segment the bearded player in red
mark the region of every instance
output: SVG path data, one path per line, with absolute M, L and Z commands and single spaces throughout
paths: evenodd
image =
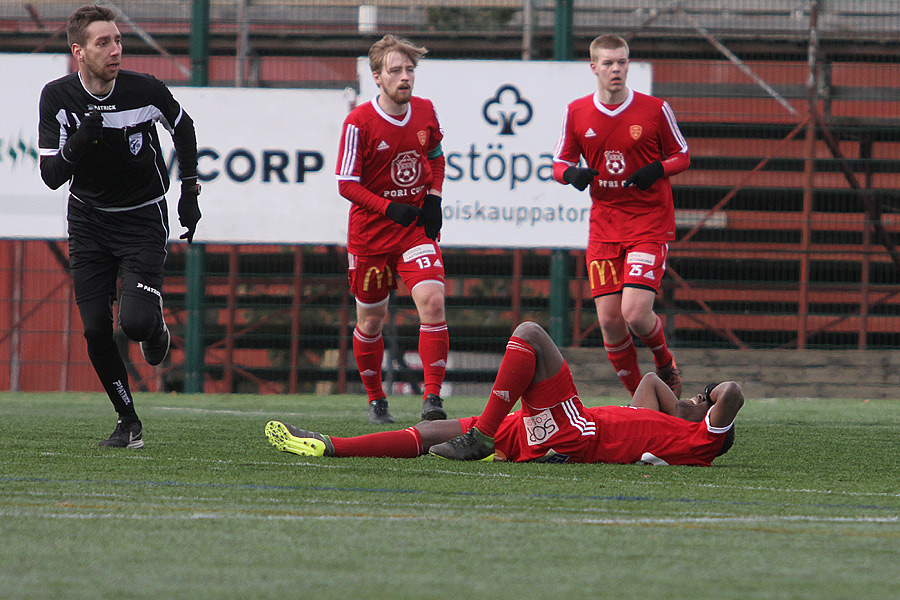
M 632 90 L 625 85 L 629 64 L 629 49 L 626 41 L 617 35 L 607 34 L 595 38 L 590 46 L 591 68 L 598 80 L 598 92 L 569 103 L 560 139 L 555 150 L 553 175 L 558 182 L 571 184 L 581 192 L 589 186 L 592 202 L 586 259 L 591 289 L 607 354 L 618 375 L 630 393 L 634 393 L 642 379 L 632 332 L 652 351 L 657 374 L 679 398 L 681 394 L 680 372 L 667 346 L 661 320 L 652 309 L 665 269 L 668 244 L 675 236 L 674 208 L 669 177 L 685 170 L 690 165 L 688 146 L 679 129 L 672 108 L 664 101 Z M 577 166 L 583 156 L 588 167 Z
M 429 421 L 447 419 L 440 394 L 450 345 L 444 307 L 444 271 L 441 252 L 437 242 L 442 223 L 441 194 L 445 165 L 441 144 L 443 135 L 432 102 L 412 95 L 416 65 L 427 50 L 389 34 L 371 46 L 368 60 L 380 92 L 376 98 L 355 108 L 344 121 L 336 170 L 340 194 L 351 202 L 347 244 L 350 288 L 356 300 L 357 322 L 353 335 L 353 352 L 369 400 L 368 421 L 381 424 L 394 422 L 382 387 L 383 329 L 390 291 L 396 288 L 398 276 L 409 288 L 420 318 L 419 351 L 424 370 L 425 387 L 422 418 Z
M 302 429 L 279 421 L 270 421 L 264 429 L 269 442 L 279 450 L 306 456 L 357 456 L 411 458 L 427 453 L 449 459 L 554 462 L 605 463 L 706 466 L 730 449 L 734 440 L 734 420 L 745 399 L 739 385 L 733 381 L 711 384 L 690 400 L 680 400 L 654 372 L 646 374 L 632 397 L 630 406 L 585 407 L 579 399 L 568 365 L 548 334 L 534 322 L 521 323 L 510 338 L 487 404 L 481 416 L 433 422 L 424 421 L 402 430 L 380 432 L 354 437 L 336 437 Z M 521 397 L 523 409 L 509 413 Z

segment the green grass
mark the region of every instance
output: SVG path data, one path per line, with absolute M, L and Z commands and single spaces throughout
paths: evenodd
M 360 397 L 140 395 L 137 400 L 148 446 L 140 451 L 98 448 L 95 443 L 113 429 L 114 415 L 108 402 L 96 394 L 0 394 L 0 596 L 4 599 L 44 598 L 339 599 L 375 598 L 454 599 L 610 598 L 737 599 L 896 598 L 900 583 L 900 401 L 749 400 L 739 416 L 736 446 L 711 468 L 602 465 L 468 464 L 432 459 L 306 459 L 273 450 L 262 433 L 267 420 L 277 418 L 336 435 L 355 435 L 377 430 L 364 422 L 365 404 Z M 394 398 L 391 407 L 400 427 L 415 423 L 419 405 L 413 398 Z M 451 398 L 446 402 L 452 417 L 479 413 L 483 398 Z

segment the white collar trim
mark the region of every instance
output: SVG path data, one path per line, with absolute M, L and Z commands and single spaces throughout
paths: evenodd
M 599 90 L 593 94 L 593 101 L 596 108 L 602 113 L 608 116 L 613 117 L 617 116 L 622 112 L 627 109 L 632 102 L 634 97 L 634 93 L 632 89 L 628 88 L 628 97 L 619 105 L 615 109 L 611 110 L 604 105 L 600 100 Z
M 79 71 L 78 74 L 79 81 L 86 92 L 93 98 L 99 101 L 105 101 L 113 92 L 115 88 L 116 83 L 116 79 L 113 80 L 113 84 L 109 92 L 105 96 L 101 97 L 95 95 L 89 91 L 87 87 L 86 87 Z
M 383 110 L 378 103 L 378 95 L 370 101 L 376 112 L 386 121 L 396 126 L 404 126 L 409 123 L 411 116 L 412 109 L 411 102 L 407 104 L 407 110 L 405 116 L 400 120 L 391 115 L 390 115 Z

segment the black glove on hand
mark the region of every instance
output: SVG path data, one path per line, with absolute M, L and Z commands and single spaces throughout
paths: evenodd
M 420 215 L 421 209 L 412 205 L 391 201 L 388 206 L 385 212 L 385 216 L 404 227 L 406 227 L 413 223 Z
M 434 194 L 426 194 L 417 224 L 424 227 L 426 237 L 436 241 L 439 235 L 442 225 L 442 220 L 441 197 Z
M 198 203 L 198 198 L 200 191 L 200 185 L 193 180 L 183 181 L 181 185 L 181 195 L 178 204 L 179 223 L 188 230 L 179 236 L 179 239 L 186 239 L 189 245 L 191 244 L 196 230 L 197 224 L 201 218 L 201 214 Z
M 103 135 L 103 119 L 100 111 L 92 110 L 89 114 L 82 119 L 77 129 L 68 139 L 62 150 L 64 159 L 70 162 L 77 162 L 86 149 L 92 144 L 99 142 Z
M 665 175 L 664 168 L 661 161 L 657 160 L 637 170 L 624 181 L 624 187 L 635 185 L 642 190 L 646 190 L 651 187 L 654 183 Z
M 589 185 L 593 178 L 599 175 L 599 171 L 591 168 L 568 167 L 563 174 L 563 180 L 577 188 L 580 191 L 584 191 Z

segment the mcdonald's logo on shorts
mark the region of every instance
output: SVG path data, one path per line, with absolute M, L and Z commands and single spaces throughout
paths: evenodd
M 374 283 L 372 290 L 382 289 L 386 286 L 390 287 L 393 286 L 394 276 L 392 270 L 389 266 L 385 266 L 383 273 L 378 267 L 372 266 L 367 271 L 363 281 L 363 291 L 366 292 L 370 291 L 370 283 Z M 374 273 L 374 282 L 371 280 Z
M 617 272 L 612 261 L 607 259 L 595 260 L 590 263 L 588 270 L 589 282 L 591 287 L 594 288 L 607 285 L 607 272 L 612 284 L 618 285 L 619 281 Z M 596 282 L 599 278 L 599 284 Z

